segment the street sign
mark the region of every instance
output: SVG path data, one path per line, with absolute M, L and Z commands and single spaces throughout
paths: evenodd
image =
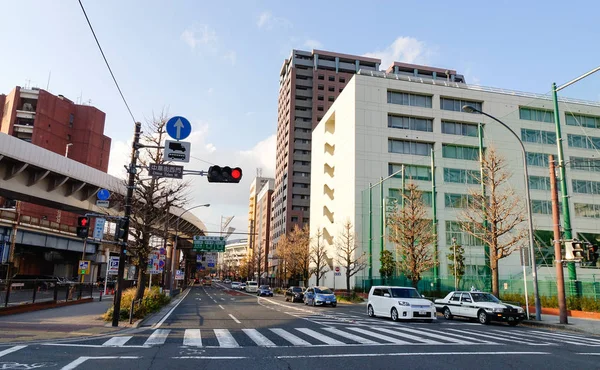
M 172 178 L 183 179 L 183 171 L 184 167 L 175 165 L 166 165 L 153 163 L 149 165 L 148 170 L 150 176 L 155 177 Z
M 190 135 L 192 128 L 190 122 L 186 118 L 179 116 L 175 116 L 170 118 L 166 125 L 166 130 L 168 135 L 172 138 L 176 140 L 182 140 L 186 138 Z
M 97 199 L 102 200 L 108 200 L 110 196 L 110 192 L 106 189 L 100 189 L 97 194 Z
M 81 260 L 79 261 L 79 265 L 78 274 L 81 275 L 89 275 L 90 271 L 90 261 L 88 260 Z
M 182 270 L 176 270 L 175 279 L 176 280 L 182 280 L 184 279 L 184 275 Z
M 93 234 L 93 238 L 96 239 L 102 240 L 103 238 L 104 229 L 106 220 L 103 218 L 96 218 L 95 221 L 94 231 Z
M 341 276 L 341 272 L 335 272 L 334 275 L 337 276 Z
M 340 267 L 338 266 L 335 267 L 335 272 L 338 273 L 336 272 L 340 272 Z
M 193 236 L 193 251 L 225 252 L 225 246 L 226 242 L 224 237 L 208 236 Z
M 108 274 L 111 275 L 116 275 L 118 274 L 119 264 L 119 257 L 117 256 L 111 256 L 109 260 L 108 270 Z
M 186 163 L 190 161 L 191 143 L 189 142 L 165 140 L 164 151 L 164 159 L 167 161 L 182 162 L 186 162 Z
M 150 252 L 148 260 L 148 265 L 147 270 L 149 274 L 158 274 L 162 273 L 164 268 L 166 255 L 161 255 L 159 250 L 154 251 Z
M 6 264 L 8 261 L 10 249 L 9 235 L 6 235 L 4 240 L 0 240 L 0 264 Z
M 107 200 L 97 200 L 96 202 L 96 206 L 105 208 L 109 207 L 109 201 Z

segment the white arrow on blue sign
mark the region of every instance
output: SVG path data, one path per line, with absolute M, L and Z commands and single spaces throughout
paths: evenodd
M 167 122 L 166 127 L 167 134 L 171 137 L 176 140 L 182 140 L 186 138 L 190 135 L 192 128 L 190 122 L 186 118 L 179 116 L 174 116 Z

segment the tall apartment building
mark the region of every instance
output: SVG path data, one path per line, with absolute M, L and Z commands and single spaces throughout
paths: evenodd
M 28 89 L 16 86 L 8 95 L 0 95 L 0 132 L 16 137 L 89 166 L 104 172 L 108 169 L 111 142 L 110 138 L 104 135 L 105 113 L 92 106 L 76 104 L 72 101 L 61 95 L 56 96 L 42 89 L 36 88 Z M 50 208 L 22 202 L 20 206 L 21 214 L 72 226 L 76 225 L 76 215 Z M 0 206 L 14 207 L 14 200 L 0 199 Z

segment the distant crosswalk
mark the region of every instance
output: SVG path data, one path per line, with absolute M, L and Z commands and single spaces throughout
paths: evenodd
M 299 347 L 322 346 L 396 345 L 505 345 L 512 344 L 538 346 L 569 345 L 600 347 L 600 338 L 588 337 L 576 334 L 548 332 L 538 330 L 524 329 L 487 328 L 483 330 L 472 328 L 450 328 L 406 326 L 360 326 L 352 325 L 345 327 L 336 327 L 326 326 L 314 328 L 302 327 L 286 328 L 232 329 L 158 329 L 133 335 L 115 336 L 108 339 L 92 339 L 84 344 L 93 347 L 142 347 L 149 348 L 169 343 L 187 347 L 224 348 L 257 347 Z M 69 345 L 67 344 L 49 344 L 53 345 Z

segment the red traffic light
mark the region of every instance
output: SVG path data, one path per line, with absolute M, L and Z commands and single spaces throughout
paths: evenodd
M 231 177 L 235 180 L 240 179 L 242 175 L 241 170 L 238 168 L 233 168 L 231 172 Z
M 80 226 L 84 227 L 88 225 L 88 218 L 86 217 L 80 217 L 79 220 L 79 226 Z

